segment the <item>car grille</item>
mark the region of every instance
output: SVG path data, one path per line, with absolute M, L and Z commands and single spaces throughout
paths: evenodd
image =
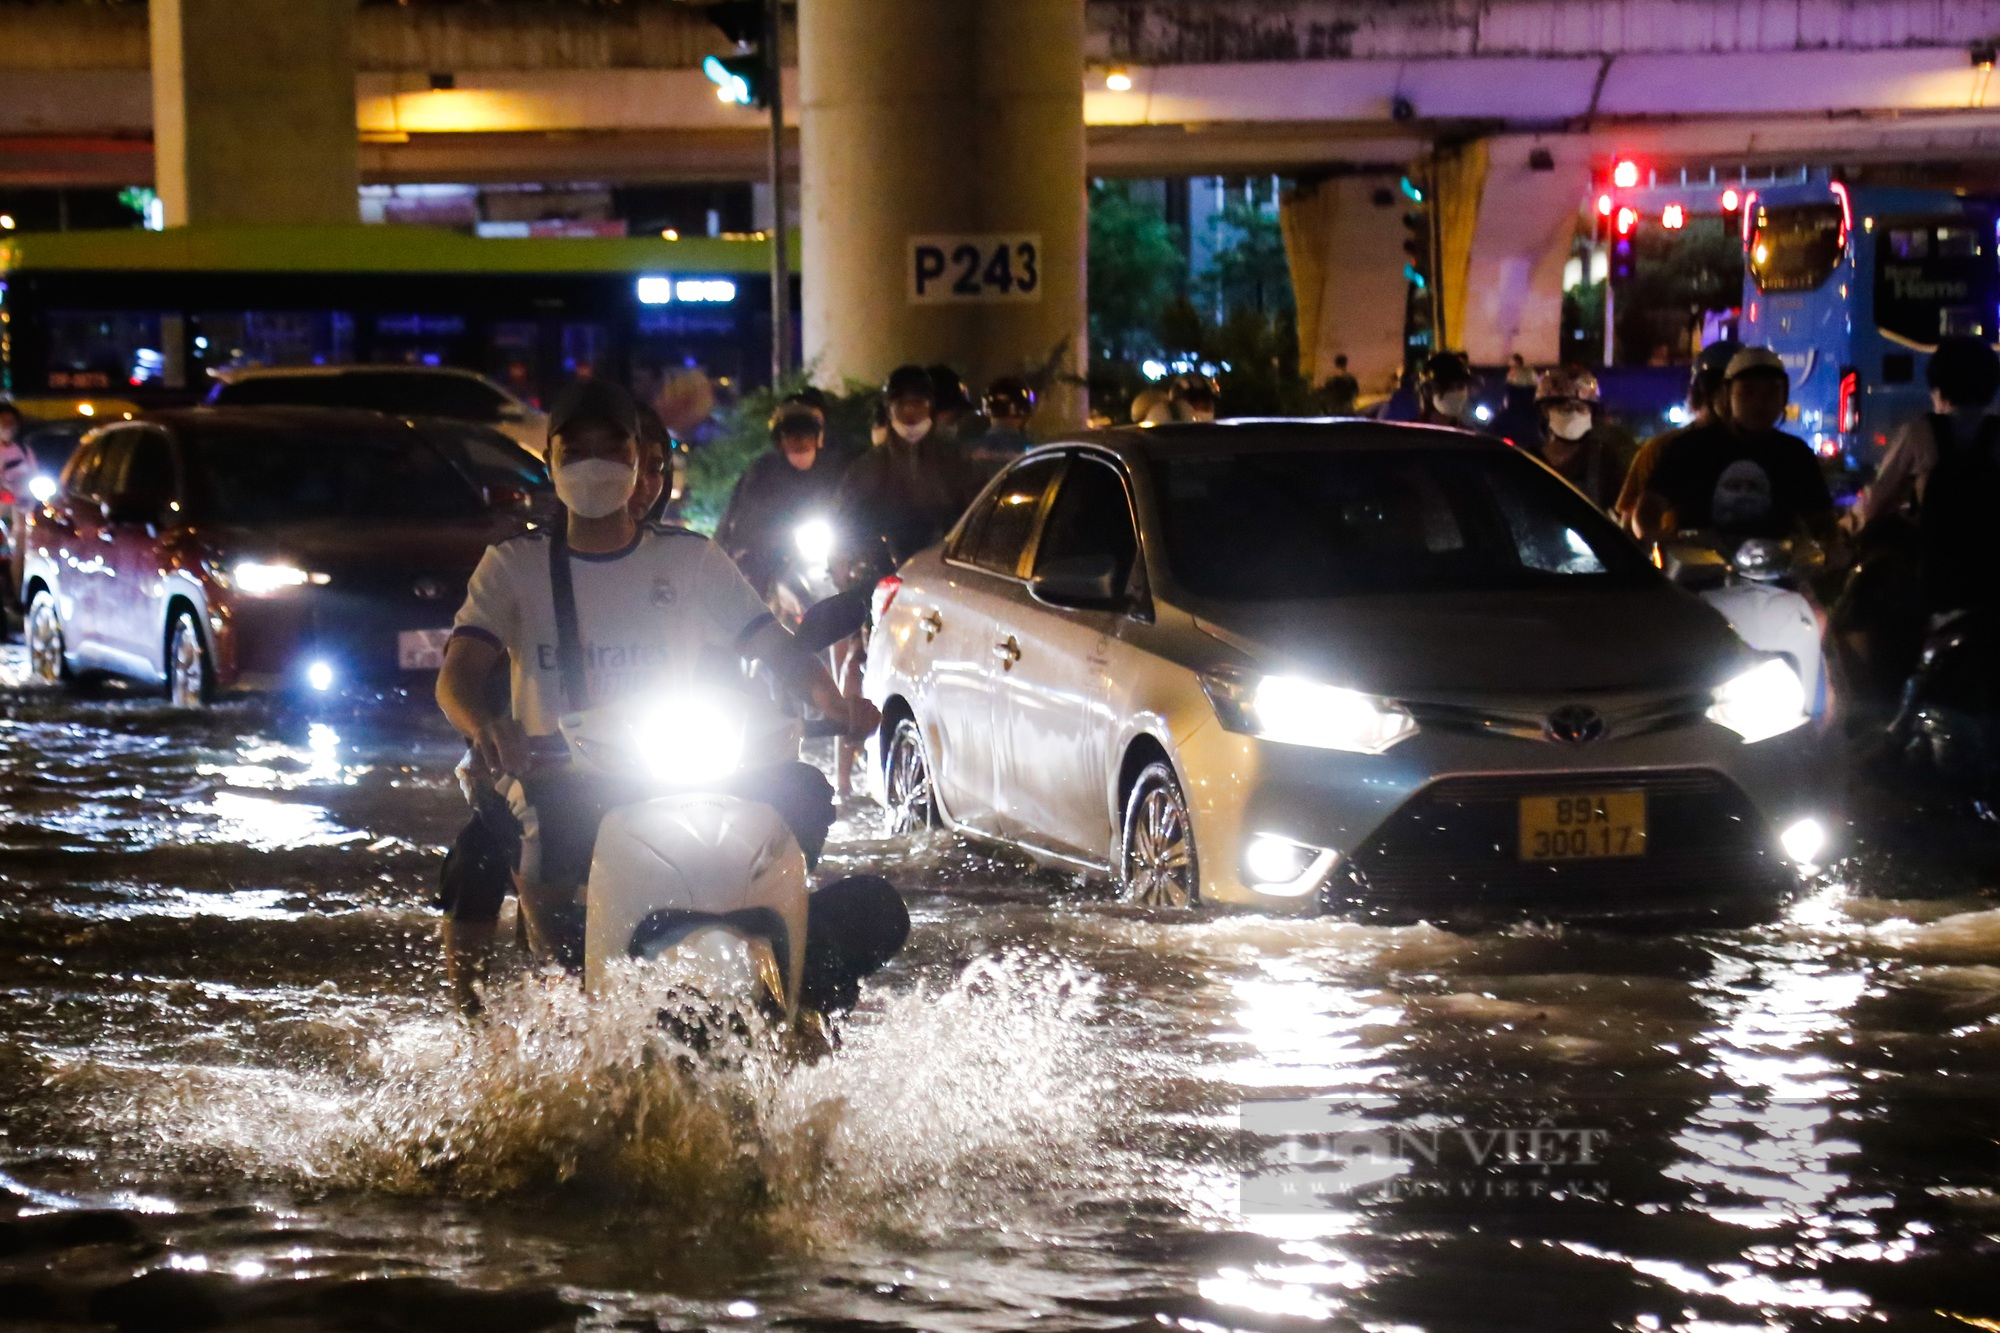
M 1405 919 L 1445 913 L 1492 911 L 1570 916 L 1613 915 L 1647 908 L 1669 910 L 1780 893 L 1793 882 L 1790 869 L 1748 797 L 1727 778 L 1709 769 L 1449 778 L 1430 784 L 1408 799 L 1347 862 L 1325 892 L 1330 905 Z M 1526 796 L 1615 790 L 1644 790 L 1647 801 L 1647 846 L 1643 856 L 1549 862 L 1524 861 L 1518 856 L 1519 800 Z

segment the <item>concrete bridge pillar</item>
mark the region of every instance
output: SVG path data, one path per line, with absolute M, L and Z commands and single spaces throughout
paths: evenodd
M 1501 365 L 1518 352 L 1532 365 L 1548 365 L 1571 358 L 1560 344 L 1563 269 L 1571 250 L 1580 203 L 1588 189 L 1590 140 L 1584 136 L 1505 135 L 1486 140 L 1486 165 L 1462 293 L 1452 304 L 1463 312 L 1447 336 L 1478 365 Z M 1539 168 L 1530 159 L 1538 147 L 1547 153 Z
M 359 218 L 354 41 L 356 0 L 150 0 L 150 26 L 156 182 L 168 226 L 215 223 L 354 223 Z
M 950 362 L 977 393 L 991 378 L 1056 363 L 1057 372 L 1081 372 L 1085 358 L 1085 133 L 1082 108 L 1084 0 L 802 0 L 799 9 L 804 359 L 821 382 L 877 381 L 900 362 Z M 1045 398 L 1044 421 L 1077 421 L 1083 416 L 1081 394 L 1058 383 Z

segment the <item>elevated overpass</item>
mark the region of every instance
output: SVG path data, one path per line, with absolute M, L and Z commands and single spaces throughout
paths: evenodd
M 1656 165 L 1751 167 L 1817 162 L 1900 171 L 1930 161 L 2000 185 L 2000 93 L 1992 85 L 2000 0 L 1105 0 L 1086 0 L 1081 80 L 1087 171 L 1138 176 L 1270 172 L 1324 180 L 1287 211 L 1296 271 L 1325 294 L 1301 293 L 1301 310 L 1321 310 L 1318 351 L 1379 346 L 1368 290 L 1401 268 L 1397 219 L 1369 206 L 1369 175 L 1447 154 L 1475 222 L 1458 245 L 1446 244 L 1450 338 L 1481 358 L 1554 357 L 1561 269 L 1591 162 L 1638 152 Z M 443 5 L 364 3 L 355 32 L 356 125 L 363 182 L 661 182 L 759 179 L 764 171 L 765 130 L 759 114 L 718 102 L 698 63 L 728 47 L 693 5 L 657 0 L 570 9 L 545 4 Z M 140 6 L 40 4 L 0 9 L 0 184 L 136 184 L 151 176 L 153 115 L 146 13 Z M 795 72 L 788 71 L 788 108 L 801 106 Z

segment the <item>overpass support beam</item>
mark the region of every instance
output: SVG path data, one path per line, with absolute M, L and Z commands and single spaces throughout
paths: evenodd
M 1043 367 L 1080 374 L 1085 358 L 1084 274 L 1086 235 L 1082 90 L 1084 2 L 1079 0 L 810 0 L 799 7 L 804 359 L 821 383 L 879 379 L 899 362 L 949 362 L 976 388 L 995 376 Z M 1070 386 L 1053 384 L 1045 420 L 1080 421 L 1082 397 Z
M 1300 344 L 1300 374 L 1312 385 L 1322 384 L 1334 374 L 1334 356 L 1344 354 L 1365 395 L 1387 394 L 1395 388 L 1401 374 L 1407 298 L 1402 197 L 1395 173 L 1343 175 L 1304 183 L 1282 201 L 1280 217 L 1294 286 Z
M 358 215 L 354 0 L 150 0 L 150 21 L 156 184 L 168 225 L 223 223 L 354 223 Z
M 1560 343 L 1563 268 L 1570 255 L 1580 203 L 1588 190 L 1590 140 L 1584 136 L 1551 136 L 1544 140 L 1520 134 L 1486 140 L 1486 165 L 1462 292 L 1450 304 L 1463 312 L 1447 335 L 1476 364 L 1504 364 L 1517 352 L 1531 364 L 1556 364 L 1567 357 Z M 1530 156 L 1537 147 L 1548 151 L 1552 165 L 1539 170 L 1530 166 Z

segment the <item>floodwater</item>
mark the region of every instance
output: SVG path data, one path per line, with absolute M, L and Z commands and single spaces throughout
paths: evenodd
M 14 688 L 0 699 L 0 1323 L 23 1327 L 526 1330 L 543 1327 L 937 1329 L 1733 1329 L 2000 1328 L 2000 901 L 1902 864 L 1841 869 L 1766 928 L 1709 934 L 1631 935 L 1530 928 L 1476 936 L 1216 913 L 1153 920 L 1114 905 L 1099 888 L 948 842 L 894 845 L 859 805 L 839 825 L 829 870 L 880 869 L 911 899 L 912 947 L 869 988 L 836 1057 L 804 1069 L 750 1061 L 693 1077 L 661 1054 L 639 1002 L 584 1006 L 571 988 L 516 976 L 477 1031 L 449 1010 L 427 897 L 461 810 L 448 773 L 458 748 L 424 712 L 312 720 L 252 703 L 193 718 L 119 696 L 76 701 Z

